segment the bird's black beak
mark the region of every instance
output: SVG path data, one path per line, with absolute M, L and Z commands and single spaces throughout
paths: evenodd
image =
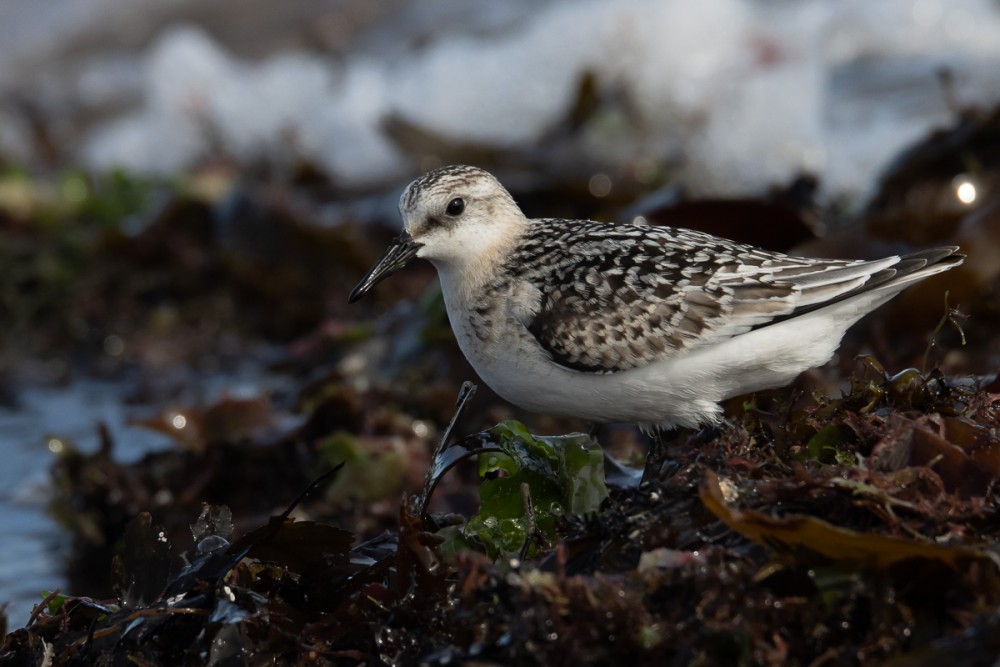
M 423 244 L 414 242 L 408 233 L 404 232 L 392 242 L 378 261 L 367 273 L 349 295 L 348 303 L 353 303 L 360 299 L 376 284 L 391 274 L 404 267 L 416 254 Z

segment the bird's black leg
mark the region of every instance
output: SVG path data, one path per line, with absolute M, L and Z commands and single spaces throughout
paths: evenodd
M 663 440 L 664 432 L 660 426 L 653 426 L 649 432 L 650 442 L 645 464 L 640 484 L 645 483 L 659 476 L 666 453 L 666 447 Z
M 715 424 L 710 424 L 702 428 L 690 437 L 688 443 L 697 446 L 711 442 L 719 438 L 722 433 L 721 425 Z M 731 426 L 728 422 L 725 426 Z
M 650 433 L 651 442 L 646 464 L 643 473 L 642 481 L 672 476 L 681 470 L 682 462 L 675 457 L 671 457 L 667 445 L 667 430 L 658 427 Z M 674 446 L 681 442 L 685 450 L 698 449 L 718 439 L 722 434 L 722 429 L 726 423 L 707 425 L 696 432 L 686 437 L 679 438 L 674 434 Z

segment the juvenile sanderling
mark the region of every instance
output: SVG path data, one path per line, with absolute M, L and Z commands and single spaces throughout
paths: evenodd
M 720 401 L 733 396 L 787 384 L 803 371 L 829 361 L 849 326 L 914 282 L 961 264 L 964 258 L 953 245 L 873 261 L 802 258 L 769 251 L 690 230 L 575 220 L 526 218 L 504 187 L 489 172 L 470 166 L 450 166 L 431 171 L 408 185 L 399 203 L 405 229 L 350 294 L 350 303 L 359 299 L 377 283 L 416 257 L 428 259 L 438 271 L 448 315 L 461 349 L 481 378 L 503 398 L 529 411 L 599 422 L 637 422 L 650 428 L 693 427 L 719 421 Z

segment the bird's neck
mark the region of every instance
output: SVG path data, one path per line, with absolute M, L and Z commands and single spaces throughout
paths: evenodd
M 464 253 L 459 253 L 445 260 L 432 261 L 438 271 L 446 298 L 456 305 L 475 301 L 485 287 L 497 280 L 511 254 L 527 231 L 530 221 L 524 218 L 524 225 L 509 226 L 502 234 L 476 240 L 469 244 Z

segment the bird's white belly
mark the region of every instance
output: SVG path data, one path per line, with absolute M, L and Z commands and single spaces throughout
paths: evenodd
M 637 368 L 605 374 L 577 371 L 555 364 L 521 324 L 510 320 L 498 324 L 490 337 L 485 340 L 468 325 L 468 311 L 458 310 L 452 324 L 461 349 L 481 378 L 504 399 L 531 412 L 576 418 L 596 422 L 633 422 L 671 427 L 676 426 L 696 427 L 719 420 L 722 414 L 718 402 L 736 395 L 786 384 L 806 369 L 823 364 L 832 356 L 847 326 L 861 315 L 848 303 L 830 312 L 819 311 L 796 321 L 794 325 L 784 323 L 732 338 L 722 343 Z
M 505 400 L 531 412 L 575 418 L 596 422 L 631 422 L 694 426 L 698 424 L 713 421 L 719 410 L 715 402 L 722 397 L 704 393 L 704 387 L 693 390 L 692 385 L 672 372 L 673 361 L 667 361 L 641 368 L 604 374 L 576 371 L 556 364 L 519 323 L 508 321 L 498 325 L 494 336 L 484 340 L 467 324 L 468 316 L 454 317 L 452 323 L 460 348 L 480 377 Z

